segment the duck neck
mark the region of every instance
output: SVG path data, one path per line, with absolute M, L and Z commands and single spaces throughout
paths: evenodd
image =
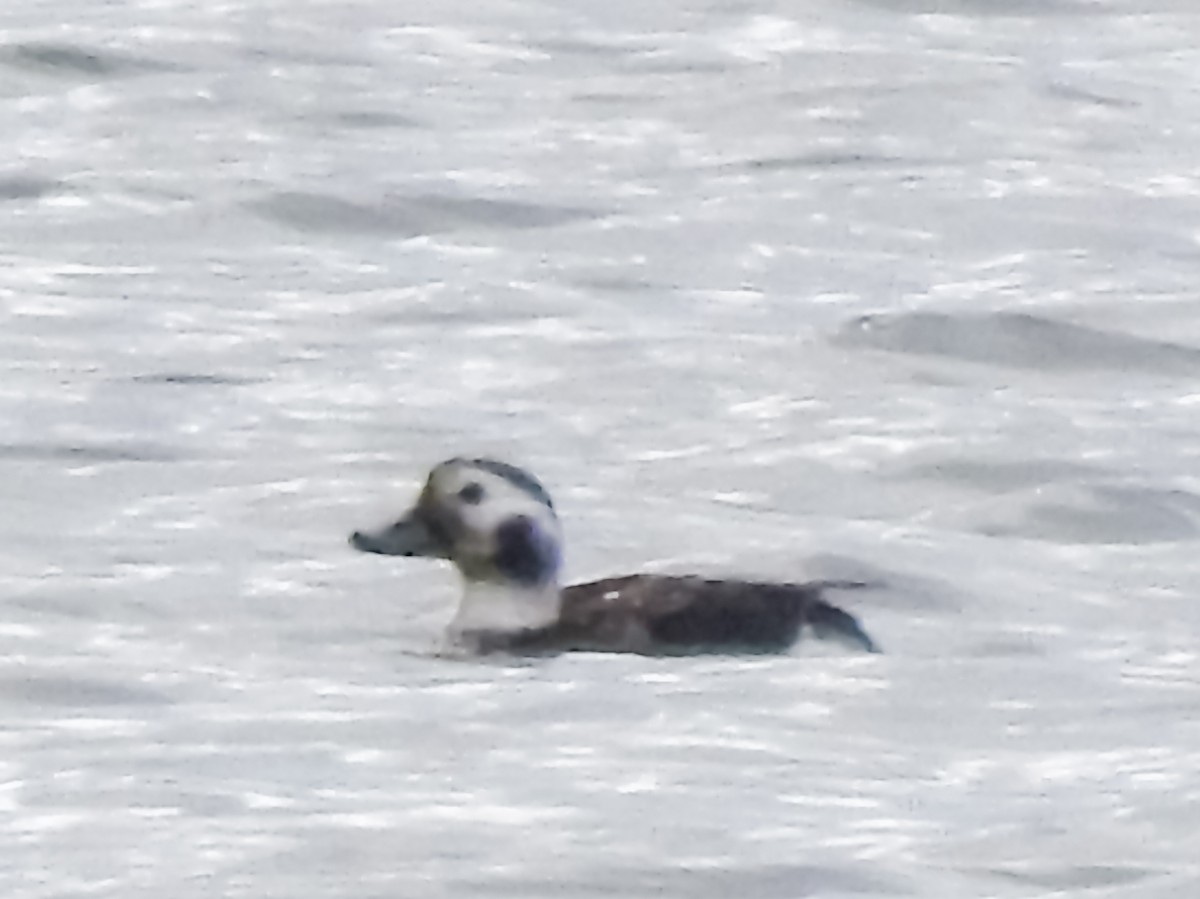
M 458 637 L 474 633 L 515 633 L 546 628 L 559 619 L 561 599 L 560 589 L 556 579 L 532 586 L 480 581 L 467 581 L 457 612 L 450 625 L 450 633 Z

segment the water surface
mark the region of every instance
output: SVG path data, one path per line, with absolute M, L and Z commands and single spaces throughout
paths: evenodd
M 1197 280 L 1200 17 L 1189 2 L 898 0 L 814 4 L 269 2 L 80 4 L 38 1 L 0 11 L 0 122 L 9 152 L 0 167 L 0 847 L 0 889 L 5 897 L 473 897 L 1192 896 L 1200 877 L 1200 693 L 1197 689 L 1200 349 Z M 574 578 L 652 568 L 777 576 L 866 576 L 889 586 L 847 598 L 889 653 L 862 659 L 808 644 L 781 658 L 650 659 L 580 655 L 535 663 L 454 661 L 430 655 L 453 600 L 454 578 L 436 565 L 355 556 L 344 536 L 399 509 L 434 461 L 461 453 L 494 453 L 535 470 L 552 490 L 570 536 Z

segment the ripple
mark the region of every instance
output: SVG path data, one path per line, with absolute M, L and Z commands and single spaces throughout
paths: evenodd
M 1012 0 L 1003 4 L 992 3 L 987 0 L 857 0 L 862 4 L 905 15 L 958 16 L 966 20 L 973 19 L 1078 16 L 1081 6 L 1086 6 L 1089 15 L 1096 16 L 1110 14 L 1099 2 L 1080 3 L 1075 0 Z
M 163 693 L 141 686 L 97 679 L 82 679 L 63 676 L 46 676 L 28 675 L 21 677 L 8 677 L 0 679 L 0 694 L 10 699 L 21 700 L 36 705 L 73 706 L 87 707 L 121 705 L 158 705 L 169 704 L 173 701 Z
M 381 111 L 358 110 L 360 111 L 348 111 L 337 114 L 334 118 L 339 123 L 351 128 L 374 129 L 399 128 L 409 129 L 422 127 L 422 123 L 413 118 L 396 113 Z
M 250 203 L 250 207 L 264 217 L 300 230 L 317 232 L 400 235 L 408 237 L 473 228 L 512 230 L 542 228 L 601 217 L 604 213 L 594 210 L 473 197 L 456 197 L 434 194 L 384 198 L 376 202 L 358 202 L 324 194 L 300 192 L 281 192 Z
M 1131 335 L 1114 333 L 1022 313 L 1004 312 L 959 315 L 931 312 L 866 315 L 844 326 L 833 340 L 840 345 L 921 356 L 935 356 L 995 366 L 1051 372 L 1110 370 L 1200 376 L 1200 349 Z
M 1075 481 L 1108 473 L 1104 468 L 1070 460 L 1047 458 L 1004 460 L 975 460 L 959 458 L 943 458 L 917 464 L 895 472 L 891 477 L 939 481 L 960 484 L 977 489 L 1000 493 L 1016 491 L 1054 482 Z
M 0 201 L 9 201 L 38 199 L 56 192 L 62 188 L 61 182 L 32 175 L 24 174 L 17 174 L 0 177 Z
M 26 442 L 0 444 L 0 459 L 47 460 L 58 460 L 82 463 L 158 462 L 178 461 L 184 457 L 176 450 L 162 445 L 133 443 L 62 444 L 54 443 Z
M 1137 866 L 1097 865 L 1068 865 L 1060 867 L 1031 866 L 1019 869 L 993 869 L 995 874 L 1019 882 L 1055 891 L 1088 890 L 1125 886 L 1155 876 L 1160 876 L 1164 872 Z
M 245 386 L 263 382 L 263 379 L 226 375 L 199 373 L 175 372 L 160 373 L 134 376 L 130 380 L 136 383 L 143 384 L 185 386 Z
M 1051 485 L 1037 489 L 1036 493 L 1019 497 L 1007 508 L 989 508 L 985 522 L 977 524 L 976 531 L 990 535 L 1011 535 L 1057 543 L 1138 545 L 1192 540 L 1200 531 L 1200 498 L 1185 491 L 1172 491 L 1124 485 Z
M 910 892 L 901 882 L 891 882 L 867 874 L 852 865 L 795 865 L 730 866 L 725 858 L 714 858 L 711 863 L 701 860 L 697 864 L 642 868 L 607 867 L 592 879 L 493 878 L 463 882 L 472 894 L 497 896 L 634 895 L 705 897 L 725 897 L 733 895 L 750 895 L 764 899 L 786 899 L 827 894 L 906 895 Z
M 722 170 L 739 170 L 769 172 L 775 171 L 847 169 L 857 171 L 881 169 L 888 170 L 908 170 L 919 167 L 928 167 L 945 164 L 935 160 L 918 160 L 867 152 L 820 152 L 780 156 L 768 156 L 721 164 L 716 167 Z
M 157 71 L 172 71 L 178 67 L 155 60 L 65 43 L 31 42 L 0 47 L 0 61 L 16 68 L 71 77 L 84 77 L 91 79 L 123 77 Z

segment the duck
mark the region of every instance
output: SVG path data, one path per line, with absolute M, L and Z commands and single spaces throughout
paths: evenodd
M 446 632 L 452 643 L 478 653 L 544 654 L 577 651 L 632 653 L 642 655 L 685 655 L 705 653 L 780 653 L 792 648 L 804 630 L 868 654 L 881 650 L 852 614 L 825 599 L 825 591 L 870 586 L 862 582 L 829 580 L 786 583 L 650 573 L 639 573 L 561 586 L 564 534 L 550 494 L 538 479 L 520 467 L 496 459 L 455 457 L 441 462 L 430 471 L 414 505 L 397 520 L 374 530 L 354 531 L 349 545 L 364 553 L 451 561 L 464 580 L 460 602 Z

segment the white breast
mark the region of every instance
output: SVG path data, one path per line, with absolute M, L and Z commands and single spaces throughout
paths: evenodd
M 498 584 L 474 582 L 468 583 L 456 613 L 449 626 L 452 635 L 481 631 L 512 632 L 546 627 L 558 621 L 560 611 L 560 592 L 556 583 L 535 589 L 521 589 Z

